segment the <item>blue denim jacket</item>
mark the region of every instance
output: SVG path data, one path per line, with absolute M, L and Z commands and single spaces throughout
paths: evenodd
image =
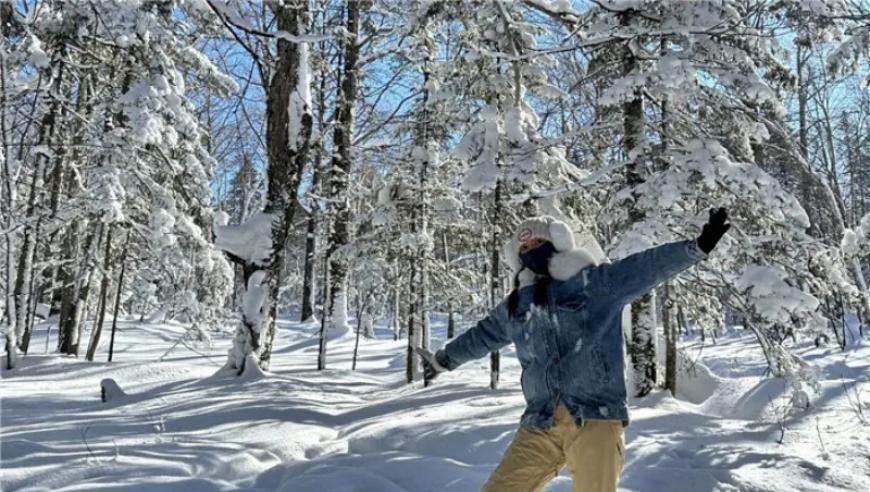
M 451 370 L 468 361 L 479 358 L 512 342 L 522 368 L 521 385 L 527 406 L 521 420 L 522 426 L 546 429 L 550 427 L 554 410 L 561 401 L 580 426 L 584 419 L 620 420 L 628 424 L 627 395 L 624 374 L 625 368 L 621 314 L 624 306 L 707 256 L 697 245 L 696 240 L 683 240 L 648 249 L 612 263 L 587 266 L 565 281 L 552 280 L 548 292 L 549 305 L 545 307 L 534 306 L 532 300 L 534 287 L 524 287 L 519 290 L 519 306 L 513 319 L 509 318 L 506 300 L 502 301 L 487 317 L 446 345 L 439 358 L 442 365 Z

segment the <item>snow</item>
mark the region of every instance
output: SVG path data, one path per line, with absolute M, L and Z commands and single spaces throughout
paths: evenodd
M 756 310 L 761 317 L 772 322 L 789 322 L 793 314 L 800 313 L 806 315 L 814 311 L 820 303 L 817 298 L 790 285 L 785 281 L 789 275 L 780 269 L 775 267 L 763 265 L 749 265 L 744 269 L 743 273 L 737 280 L 735 287 L 741 291 L 748 291 L 747 295 L 752 299 Z
M 50 64 L 50 59 L 43 49 L 42 47 L 42 43 L 36 36 L 30 35 L 28 38 L 29 42 L 27 48 L 30 63 L 39 68 L 48 68 Z
M 253 272 L 248 280 L 247 288 L 243 300 L 243 305 L 242 309 L 246 320 L 258 326 L 263 317 L 262 308 L 265 300 L 268 286 L 263 284 L 266 274 L 264 270 L 258 270 Z
M 312 107 L 310 86 L 311 82 L 311 74 L 309 60 L 309 47 L 307 42 L 300 42 L 297 49 L 298 57 L 298 64 L 296 76 L 297 80 L 295 89 L 290 95 L 288 107 L 288 143 L 290 150 L 295 151 L 306 143 L 301 140 L 304 115 L 310 113 Z M 300 34 L 304 34 L 305 25 L 300 25 Z
M 520 391 L 518 363 L 512 349 L 503 350 L 500 390 L 489 390 L 488 358 L 466 364 L 454 372 L 443 374 L 429 387 L 404 384 L 405 340 L 392 341 L 392 332 L 382 323 L 375 324 L 376 339 L 360 339 L 358 371 L 349 370 L 355 337 L 350 332 L 329 341 L 329 370 L 315 371 L 319 325 L 280 321 L 270 373 L 258 378 L 236 378 L 220 370 L 231 336 L 215 334 L 212 346 L 178 345 L 157 361 L 187 328 L 179 323 L 141 323 L 134 316 L 120 320 L 113 364 L 106 363 L 102 348 L 96 362 L 36 353 L 23 357 L 17 370 L 2 372 L 2 457 L 0 484 L 4 490 L 128 490 L 373 491 L 478 491 L 511 440 L 524 405 Z M 765 364 L 752 334 L 734 327 L 712 346 L 690 338 L 683 346 L 678 399 L 661 390 L 631 405 L 632 424 L 626 429 L 626 460 L 620 491 L 686 490 L 735 491 L 861 491 L 870 489 L 870 426 L 861 423 L 852 402 L 861 397 L 867 416 L 870 362 L 868 343 L 843 352 L 834 347 L 799 346 L 794 349 L 818 368 L 823 385 L 807 411 L 787 410 L 788 387 L 782 380 L 764 377 Z M 435 346 L 445 340 L 446 316 L 434 314 L 432 326 Z M 543 490 L 549 492 L 570 491 L 570 480 L 564 471 Z M 39 323 L 33 339 L 41 350 L 47 324 Z M 109 402 L 101 402 L 101 386 L 112 388 Z
M 231 225 L 215 226 L 215 247 L 219 249 L 230 253 L 246 261 L 261 265 L 267 265 L 272 251 L 272 225 L 276 215 L 259 212 L 254 214 L 243 223 L 238 225 Z
M 350 332 L 352 329 L 348 320 L 347 295 L 346 291 L 344 289 L 335 292 L 333 301 L 331 322 L 329 325 L 330 335 L 341 335 Z

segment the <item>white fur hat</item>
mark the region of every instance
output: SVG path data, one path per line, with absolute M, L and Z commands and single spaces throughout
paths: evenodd
M 606 261 L 601 251 L 596 242 L 591 236 L 582 236 L 579 245 L 572 231 L 568 225 L 550 216 L 541 216 L 528 219 L 522 222 L 515 232 L 503 245 L 503 251 L 506 262 L 513 272 L 520 272 L 520 285 L 528 285 L 534 282 L 535 275 L 529 270 L 521 270 L 521 264 L 519 256 L 519 246 L 522 241 L 534 237 L 549 240 L 557 251 L 550 260 L 549 267 L 550 273 L 553 278 L 559 280 L 566 280 L 587 266 L 599 264 L 602 260 Z M 586 249 L 591 245 L 595 246 L 598 250 L 592 251 Z
M 568 251 L 574 249 L 575 245 L 573 233 L 568 225 L 550 216 L 545 216 L 534 217 L 524 220 L 517 228 L 513 238 L 514 246 L 517 250 L 520 244 L 532 238 L 540 238 L 551 242 L 557 251 Z

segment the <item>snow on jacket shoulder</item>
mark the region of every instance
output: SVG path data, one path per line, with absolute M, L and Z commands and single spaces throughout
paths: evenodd
M 549 305 L 542 307 L 532 305 L 533 288 L 526 286 L 519 289 L 519 305 L 515 317 L 509 318 L 506 299 L 474 326 L 444 346 L 443 365 L 451 370 L 468 361 L 479 358 L 513 342 L 522 368 L 521 385 L 527 405 L 520 425 L 548 429 L 558 402 L 564 403 L 580 426 L 584 419 L 620 420 L 627 424 L 628 417 L 621 315 L 624 306 L 660 284 L 707 257 L 694 240 L 683 240 L 648 249 L 612 263 L 597 264 L 588 262 L 588 255 L 577 254 L 577 250 L 556 253 L 550 263 L 553 279 L 548 288 Z

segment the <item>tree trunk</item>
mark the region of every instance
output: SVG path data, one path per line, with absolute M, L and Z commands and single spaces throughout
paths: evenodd
M 656 334 L 655 293 L 651 292 L 644 295 L 634 302 L 631 307 L 631 317 L 632 333 L 629 351 L 634 371 L 634 390 L 636 396 L 641 397 L 652 391 L 656 383 Z M 623 104 L 623 143 L 624 157 L 631 162 L 626 167 L 626 184 L 629 189 L 635 189 L 645 181 L 643 164 L 637 154 L 642 149 L 645 140 L 644 107 L 643 95 L 640 89 L 636 89 L 633 98 Z M 622 61 L 623 75 L 628 76 L 640 70 L 640 65 L 627 43 L 623 46 Z M 644 212 L 635 205 L 637 201 L 633 200 L 628 213 L 629 225 L 644 220 Z M 626 26 L 631 22 L 632 10 L 621 14 L 620 22 Z
M 237 330 L 227 364 L 228 368 L 240 375 L 247 370 L 267 370 L 270 364 L 272 343 L 275 334 L 278 292 L 284 276 L 287 243 L 295 210 L 295 201 L 309 149 L 312 126 L 310 102 L 307 98 L 308 90 L 308 44 L 277 39 L 277 62 L 267 90 L 266 121 L 266 143 L 268 159 L 266 203 L 263 212 L 272 218 L 271 230 L 272 254 L 265 266 L 246 259 L 242 261 L 246 288 L 243 295 L 242 320 Z M 277 29 L 298 36 L 304 35 L 308 21 L 308 2 L 299 2 L 292 5 L 275 3 L 269 5 L 273 10 Z M 260 366 L 256 369 L 247 365 L 248 359 Z M 294 119 L 291 126 L 291 112 Z
M 411 264 L 408 286 L 407 319 L 407 329 L 408 339 L 406 359 L 406 382 L 409 383 L 413 382 L 418 372 L 417 367 L 417 358 L 414 350 L 418 345 L 417 340 L 419 336 L 417 331 L 416 322 L 416 308 L 417 304 L 416 299 L 416 265 L 412 259 Z M 412 221 L 412 235 L 415 231 L 414 223 Z
M 448 301 L 448 313 L 447 336 L 448 339 L 452 339 L 455 334 L 455 324 L 454 311 L 453 307 L 452 302 Z
M 392 314 L 392 325 L 394 340 L 395 341 L 399 339 L 401 334 L 400 307 L 400 300 L 401 296 L 400 291 L 400 287 L 402 283 L 402 277 L 397 274 L 395 283 L 393 287 Z
M 130 237 L 129 231 L 120 257 L 121 268 L 116 288 L 116 293 L 113 312 L 113 317 L 110 340 L 108 357 L 108 361 L 112 363 L 113 357 L 113 352 L 116 333 L 120 301 L 126 268 L 126 260 Z
M 303 279 L 303 288 L 301 308 L 301 321 L 307 321 L 314 316 L 316 286 L 315 279 L 315 273 L 317 261 L 318 225 L 321 219 L 320 207 L 316 200 L 312 198 L 310 206 L 310 213 L 307 225 L 305 249 L 305 261 Z M 323 148 L 322 137 L 315 141 L 311 189 L 320 195 L 324 177 L 327 173 L 327 169 L 323 165 Z M 325 117 L 326 107 L 325 100 L 327 76 L 325 70 L 318 70 L 319 82 L 317 93 L 317 100 L 318 134 L 322 136 L 325 130 Z M 320 54 L 325 52 L 325 42 L 320 42 Z M 325 31 L 325 22 L 323 30 Z
M 91 291 L 91 284 L 96 268 L 95 253 L 91 251 L 94 240 L 97 235 L 103 233 L 92 230 L 88 235 L 85 241 L 83 250 L 85 254 L 83 263 L 79 269 L 79 276 L 84 278 L 77 279 L 76 290 L 76 306 L 73 321 L 74 326 L 73 331 L 76 335 L 76 345 L 79 346 L 79 341 L 82 334 L 89 311 L 88 306 L 89 298 Z M 100 245 L 99 240 L 95 248 L 99 248 Z
M 804 159 L 807 159 L 808 153 L 808 146 L 807 106 L 808 98 L 806 78 L 804 72 L 804 67 L 808 59 L 801 42 L 796 45 L 796 68 L 798 80 L 797 84 L 798 94 L 798 110 L 799 132 L 799 150 Z
M 89 346 L 86 355 L 86 360 L 93 361 L 95 356 L 105 319 L 106 306 L 111 272 L 111 247 L 113 226 L 110 223 L 107 227 L 107 231 L 105 239 L 105 245 L 102 277 L 99 296 L 99 306 Z M 111 361 L 111 355 L 109 360 Z
M 452 299 L 448 299 L 447 304 L 448 312 L 447 335 L 447 339 L 453 339 L 455 332 L 455 324 L 453 303 Z M 444 263 L 449 270 L 450 267 L 450 258 L 447 241 L 447 235 L 445 232 L 442 237 L 444 258 Z
M 365 308 L 361 299 L 361 295 L 357 293 L 356 325 L 356 329 L 354 349 L 352 359 L 352 370 L 356 370 L 356 366 L 359 346 L 359 342 L 361 334 L 362 328 L 362 321 L 364 310 Z
M 329 269 L 328 265 L 325 261 L 322 268 L 323 273 L 322 280 L 322 284 L 324 288 L 323 296 L 324 300 L 324 309 L 321 314 L 319 340 L 319 344 L 317 364 L 317 369 L 322 370 L 326 368 L 327 328 L 328 330 L 328 318 L 326 310 L 325 300 L 330 299 Z
M 665 388 L 669 390 L 672 396 L 676 396 L 677 388 L 677 370 L 678 366 L 677 353 L 678 330 L 673 315 L 673 294 L 672 281 L 664 283 L 663 290 L 664 298 L 662 307 L 663 325 L 666 345 L 665 360 Z M 670 129 L 670 116 L 668 100 L 666 96 L 662 99 L 661 108 L 661 124 L 660 137 L 663 155 L 667 154 L 671 138 Z M 666 56 L 669 49 L 669 44 L 668 40 L 661 40 L 661 56 Z M 667 159 L 661 159 L 660 167 L 663 172 L 669 164 Z
M 351 149 L 354 126 L 354 107 L 356 102 L 358 89 L 358 67 L 360 47 L 359 33 L 362 1 L 346 2 L 347 19 L 345 28 L 353 39 L 345 40 L 344 63 L 341 75 L 341 82 L 336 99 L 336 122 L 333 132 L 333 154 L 330 178 L 330 196 L 333 205 L 332 230 L 326 257 L 329 258 L 330 296 L 328 303 L 329 326 L 332 330 L 345 329 L 347 320 L 346 307 L 347 258 L 342 254 L 336 255 L 337 251 L 350 242 L 351 228 L 349 185 L 352 163 Z
M 664 286 L 663 319 L 663 323 L 666 345 L 665 380 L 665 388 L 671 392 L 672 396 L 676 396 L 677 390 L 677 351 L 678 331 L 673 314 L 673 290 L 671 286 L 671 282 L 666 282 Z
M 428 272 L 429 244 L 422 239 L 428 237 L 428 219 L 429 175 L 430 143 L 435 137 L 432 121 L 435 116 L 430 114 L 429 105 L 430 90 L 429 86 L 430 72 L 429 63 L 434 56 L 434 44 L 430 42 L 423 42 L 426 46 L 426 58 L 423 65 L 422 94 L 421 106 L 422 110 L 422 117 L 416 126 L 417 156 L 412 152 L 412 160 L 419 166 L 418 171 L 419 175 L 417 201 L 415 208 L 419 231 L 416 242 L 417 248 L 416 261 L 418 266 L 419 286 L 418 306 L 421 334 L 421 340 L 420 344 L 423 349 L 429 350 L 431 344 L 430 323 L 428 309 Z
M 58 350 L 64 354 L 75 354 L 79 351 L 76 342 L 78 336 L 76 323 L 76 315 L 78 307 L 80 281 L 79 277 L 82 251 L 79 240 L 81 235 L 82 221 L 77 219 L 68 229 L 65 236 L 60 256 L 66 259 L 71 263 L 58 268 L 57 274 L 58 286 L 60 293 L 60 309 L 58 317 Z M 110 233 L 107 242 L 107 253 Z M 108 258 L 104 261 L 108 264 Z
M 269 368 L 273 341 L 276 331 L 277 303 L 280 286 L 284 281 L 287 245 L 293 221 L 297 194 L 309 153 L 313 123 L 309 98 L 305 95 L 310 91 L 309 60 L 308 44 L 295 43 L 278 39 L 278 62 L 270 84 L 267 106 L 267 143 L 269 159 L 267 201 L 264 211 L 275 215 L 278 219 L 273 225 L 272 235 L 273 249 L 270 268 L 266 274 L 269 293 L 265 302 L 268 307 L 264 345 L 259 362 L 260 367 L 265 370 Z M 293 5 L 276 5 L 275 15 L 278 29 L 297 35 L 304 35 L 309 21 L 308 2 L 299 2 Z M 290 122 L 290 113 L 294 104 L 298 106 L 297 114 L 292 115 L 299 121 Z M 292 129 L 297 134 L 290 135 Z
M 25 222 L 22 241 L 17 264 L 13 290 L 14 308 L 14 323 L 10 329 L 14 343 L 17 348 L 23 337 L 30 308 L 30 299 L 27 281 L 31 275 L 36 245 L 35 234 L 30 222 L 36 219 L 35 214 L 36 195 L 41 184 L 42 165 L 43 157 L 38 157 L 39 163 L 34 171 L 29 191 L 27 208 L 23 219 Z
M 37 239 L 35 231 L 43 216 L 36 211 L 37 199 L 43 192 L 45 170 L 49 159 L 44 152 L 36 157 L 37 162 L 31 182 L 25 214 L 23 218 L 24 226 L 22 245 L 20 251 L 13 295 L 15 300 L 15 312 L 14 335 L 16 344 L 20 344 L 28 324 L 28 318 L 31 313 L 30 285 L 24 285 L 30 280 L 33 274 L 32 270 L 35 257 Z M 64 71 L 64 66 L 56 56 L 52 61 L 52 70 L 56 70 L 52 77 L 51 87 L 48 93 L 53 97 L 48 109 L 41 119 L 37 145 L 52 145 L 56 131 L 58 115 L 60 110 L 59 100 Z M 25 145 L 18 150 L 20 158 Z
M 300 320 L 304 322 L 312 321 L 314 313 L 314 292 L 316 287 L 314 283 L 314 271 L 316 263 L 317 227 L 317 218 L 316 205 L 312 205 L 306 227 L 305 258 L 303 272 L 303 283 L 301 309 Z M 319 172 L 315 171 L 313 181 L 318 180 Z
M 499 223 L 503 210 L 503 202 L 504 188 L 503 180 L 500 176 L 496 183 L 494 195 L 494 201 L 492 226 L 493 228 L 491 237 L 490 250 L 491 265 L 490 266 L 490 284 L 489 288 L 490 300 L 490 308 L 495 308 L 499 301 L 501 294 L 499 287 L 501 274 L 500 253 L 501 248 L 500 239 L 500 227 Z M 500 376 L 500 351 L 493 351 L 490 355 L 490 389 L 497 389 Z

